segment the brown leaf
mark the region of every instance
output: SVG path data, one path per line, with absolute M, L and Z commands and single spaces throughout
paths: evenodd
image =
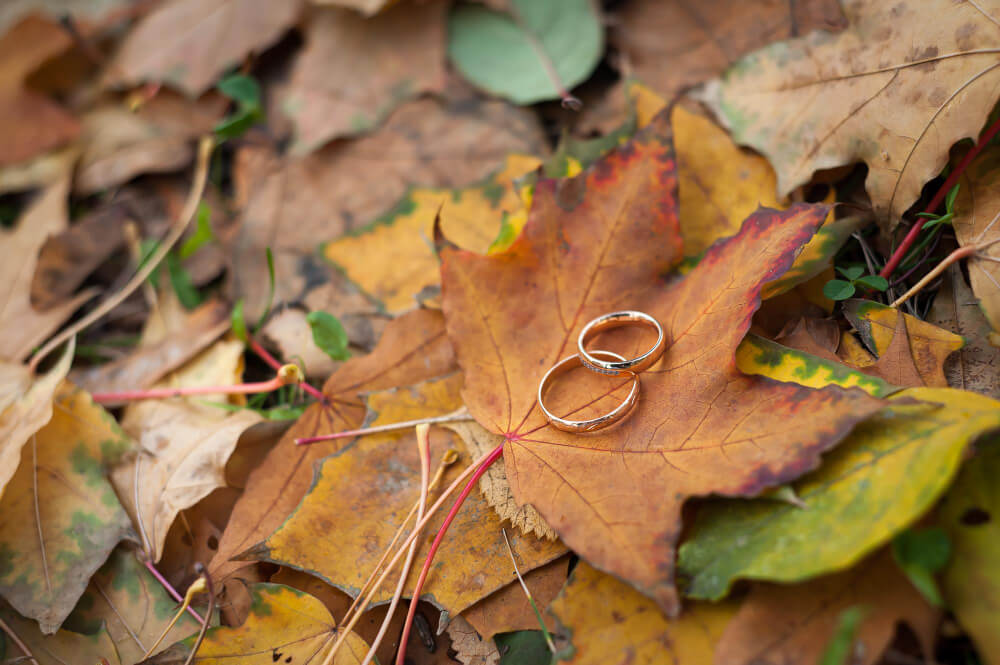
M 0 284 L 4 285 L 3 294 L 0 294 L 0 327 L 3 331 L 3 341 L 0 345 L 0 360 L 20 361 L 35 347 L 42 342 L 85 300 L 91 296 L 90 292 L 84 292 L 69 300 L 64 300 L 42 312 L 35 310 L 30 303 L 31 282 L 36 269 L 38 255 L 48 236 L 57 234 L 67 228 L 69 177 L 66 173 L 61 180 L 41 193 L 20 217 L 14 230 L 0 229 L 0 251 L 5 258 L 0 265 Z
M 370 355 L 353 358 L 342 366 L 325 384 L 324 393 L 332 403 L 326 407 L 318 404 L 311 406 L 270 452 L 264 462 L 250 474 L 245 492 L 236 505 L 220 541 L 218 552 L 209 565 L 210 574 L 220 582 L 249 564 L 230 559 L 271 535 L 297 506 L 312 484 L 314 463 L 343 447 L 343 442 L 334 441 L 302 446 L 295 446 L 294 438 L 358 427 L 362 424 L 367 409 L 357 396 L 363 392 L 411 384 L 454 370 L 454 355 L 445 334 L 441 314 L 435 311 L 418 310 L 391 321 L 374 351 Z
M 835 320 L 810 317 L 801 317 L 777 336 L 775 340 L 788 347 L 800 350 L 825 359 L 841 362 L 836 354 L 840 341 L 840 329 Z
M 966 345 L 945 361 L 944 370 L 949 386 L 976 392 L 995 398 L 1000 398 L 1000 349 L 990 344 L 989 337 L 992 331 L 976 299 L 957 266 L 953 266 L 949 271 L 935 299 L 928 317 L 929 321 L 962 336 L 966 341 Z
M 523 630 L 539 630 L 538 620 L 531 605 L 519 583 L 515 582 L 495 592 L 464 611 L 462 615 L 476 631 L 486 639 L 491 639 L 495 634 Z M 544 608 L 556 597 L 567 578 L 569 557 L 562 557 L 523 575 L 524 580 L 539 607 Z M 542 613 L 549 631 L 555 630 L 551 615 Z
M 287 308 L 270 317 L 260 333 L 261 337 L 274 344 L 284 358 L 294 358 L 297 363 L 309 377 L 329 377 L 342 363 L 334 360 L 316 345 L 307 318 L 307 312 L 297 308 Z M 350 331 L 347 338 L 352 339 Z
M 796 585 L 756 585 L 722 636 L 715 655 L 715 665 L 783 665 L 787 663 L 818 663 L 835 632 L 841 611 L 860 605 L 865 613 L 855 638 L 851 662 L 860 665 L 871 665 L 877 662 L 894 636 L 897 622 L 906 621 L 921 641 L 925 657 L 932 658 L 934 637 L 940 617 L 939 612 L 930 606 L 900 571 L 887 549 L 849 570 Z
M 162 5 L 147 16 L 130 32 L 108 65 L 104 84 L 117 87 L 131 87 L 147 81 L 167 83 L 191 97 L 196 97 L 210 88 L 224 71 L 252 52 L 259 52 L 276 42 L 298 20 L 301 4 L 300 0 L 273 2 L 269 0 L 173 0 Z
M 927 0 L 891 3 L 874 0 L 851 0 L 843 5 L 850 27 L 837 35 L 821 32 L 765 47 L 734 64 L 724 77 L 712 81 L 699 94 L 731 130 L 736 141 L 759 151 L 770 160 L 778 175 L 778 194 L 785 195 L 811 179 L 816 171 L 864 161 L 868 167 L 866 187 L 876 214 L 890 231 L 920 195 L 922 187 L 946 166 L 952 144 L 977 135 L 995 102 L 1000 75 L 996 45 L 999 10 L 972 2 L 956 4 L 948 0 Z
M 916 367 L 910 347 L 910 341 L 905 321 L 902 313 L 898 313 L 894 333 L 891 341 L 881 354 L 875 364 L 860 368 L 864 373 L 880 377 L 894 385 L 905 387 L 913 387 L 926 385 Z
M 484 639 L 478 635 L 475 629 L 461 616 L 456 616 L 450 621 L 446 630 L 452 642 L 452 647 L 456 653 L 455 658 L 464 665 L 497 665 L 500 660 L 500 655 L 492 639 Z
M 682 255 L 676 215 L 676 175 L 671 145 L 663 138 L 667 119 L 662 113 L 648 129 L 571 181 L 540 180 L 526 227 L 507 253 L 486 256 L 446 248 L 442 253 L 443 312 L 466 380 L 463 396 L 470 413 L 486 428 L 505 437 L 506 470 L 517 501 L 532 504 L 568 545 L 591 563 L 625 579 L 674 613 L 679 607 L 673 583 L 674 542 L 680 530 L 680 510 L 687 497 L 710 494 L 751 495 L 794 478 L 818 465 L 820 454 L 837 443 L 858 422 L 879 408 L 881 402 L 859 392 L 828 388 L 817 390 L 739 374 L 733 356 L 759 304 L 762 285 L 784 273 L 827 214 L 826 206 L 797 205 L 785 211 L 762 209 L 749 218 L 738 235 L 714 245 L 685 278 L 666 283 L 664 276 Z M 580 329 L 591 318 L 618 309 L 639 309 L 659 319 L 672 345 L 660 363 L 642 375 L 643 392 L 634 414 L 618 427 L 581 437 L 548 426 L 535 401 L 539 379 L 550 366 L 573 352 Z M 564 376 L 552 409 L 586 419 L 618 405 L 626 381 L 603 379 L 582 370 Z M 600 345 L 634 356 L 649 343 L 620 328 Z
M 454 104 L 429 98 L 408 102 L 393 113 L 378 132 L 349 141 L 339 141 L 303 158 L 277 158 L 267 149 L 246 148 L 237 152 L 234 174 L 237 200 L 244 208 L 240 234 L 233 246 L 236 294 L 245 298 L 247 316 L 254 317 L 262 311 L 269 286 L 263 253 L 269 246 L 274 253 L 277 278 L 276 302 L 301 298 L 308 284 L 331 279 L 332 269 L 315 257 L 318 243 L 364 227 L 402 198 L 410 184 L 455 187 L 477 181 L 503 165 L 505 155 L 511 152 L 545 153 L 545 138 L 533 114 L 500 102 L 482 101 L 472 98 Z
M 305 44 L 295 63 L 281 102 L 283 112 L 292 118 L 295 126 L 295 140 L 291 150 L 301 154 L 311 152 L 335 138 L 362 133 L 375 128 L 401 103 L 422 93 L 439 91 L 443 88 L 445 73 L 445 19 L 448 3 L 444 0 L 419 3 L 400 2 L 371 18 L 366 18 L 349 9 L 317 8 L 307 17 Z
M 57 22 L 32 14 L 23 18 L 0 38 L 0 62 L 4 63 L 0 71 L 0 145 L 4 146 L 0 159 L 0 166 L 22 162 L 42 153 L 69 143 L 79 132 L 79 124 L 71 114 L 43 94 L 30 90 L 25 83 L 28 76 L 48 60 L 68 50 L 72 44 L 72 38 Z
M 391 6 L 397 4 L 396 0 L 311 0 L 312 4 L 320 6 L 330 6 L 348 8 L 369 16 L 375 15 L 388 4 Z
M 1000 224 L 996 215 L 1000 209 L 1000 198 L 996 191 L 996 184 L 1000 175 L 1000 150 L 990 149 L 978 156 L 967 169 L 960 181 L 960 189 L 955 201 L 955 218 L 953 222 L 956 237 L 961 246 L 982 245 L 1000 240 Z M 994 331 L 1000 331 L 1000 262 L 1000 244 L 994 244 L 986 247 L 968 259 L 967 264 L 972 289 Z
M 846 25 L 836 0 L 811 0 L 790 3 L 779 0 L 749 3 L 733 0 L 696 3 L 679 0 L 668 2 L 629 2 L 622 7 L 611 38 L 626 58 L 627 71 L 662 94 L 669 100 L 686 88 L 718 75 L 745 54 L 775 41 L 803 35 L 813 30 L 836 30 Z

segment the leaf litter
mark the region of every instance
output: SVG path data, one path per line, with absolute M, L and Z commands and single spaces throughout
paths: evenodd
M 992 472 L 997 421 L 996 133 L 997 8 L 988 3 L 762 2 L 576 2 L 542 7 L 526 2 L 159 0 L 138 3 L 31 0 L 0 9 L 0 197 L 5 294 L 0 297 L 0 425 L 5 474 L 0 476 L 0 654 L 36 662 L 275 663 L 576 663 L 997 662 Z M 640 377 L 641 397 L 627 421 L 587 436 L 555 430 L 536 407 L 539 381 L 591 318 L 619 308 L 649 312 L 667 331 L 667 353 Z M 625 397 L 624 382 L 576 369 L 549 396 L 558 414 L 598 415 Z M 429 424 L 430 512 L 413 528 L 421 489 L 417 423 Z M 601 333 L 600 347 L 634 356 L 651 341 L 630 328 Z M 401 582 L 397 561 L 411 546 L 418 559 Z

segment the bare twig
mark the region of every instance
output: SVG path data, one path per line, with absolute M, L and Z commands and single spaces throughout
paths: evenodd
M 10 637 L 12 641 L 34 665 L 39 665 L 39 664 L 28 647 L 16 634 L 7 623 L 0 619 L 0 629 Z

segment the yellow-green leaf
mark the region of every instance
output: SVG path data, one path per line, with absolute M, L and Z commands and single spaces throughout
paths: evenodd
M 0 600 L 0 618 L 29 651 L 35 662 L 28 660 L 23 650 L 16 645 L 11 637 L 4 632 L 0 632 L 0 662 L 7 664 L 21 663 L 25 665 L 56 665 L 79 664 L 92 665 L 106 663 L 110 665 L 120 665 L 121 661 L 109 633 L 101 626 L 91 635 L 84 635 L 62 629 L 52 635 L 44 635 L 35 622 L 23 617 Z M 125 661 L 130 664 L 136 661 Z
M 913 388 L 889 398 L 892 405 L 860 426 L 825 459 L 822 467 L 793 485 L 806 508 L 765 500 L 741 501 L 718 501 L 702 510 L 686 543 L 680 549 L 679 570 L 689 597 L 715 599 L 722 597 L 737 578 L 792 582 L 847 568 L 920 517 L 949 486 L 968 444 L 984 433 L 1000 427 L 1000 403 L 986 397 L 950 389 Z

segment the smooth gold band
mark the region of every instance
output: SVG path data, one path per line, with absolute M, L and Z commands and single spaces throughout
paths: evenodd
M 619 421 L 628 415 L 638 398 L 640 385 L 638 374 L 630 372 L 620 372 L 619 374 L 632 374 L 632 386 L 628 395 L 620 405 L 610 412 L 594 419 L 586 420 L 570 420 L 558 417 L 550 412 L 546 407 L 543 400 L 544 393 L 550 380 L 582 364 L 581 355 L 574 355 L 563 359 L 550 368 L 541 380 L 538 390 L 538 403 L 546 418 L 552 426 L 563 431 L 578 433 L 589 432 L 605 428 Z M 623 356 L 609 351 L 595 350 L 590 355 L 602 355 L 622 362 L 626 360 Z
M 603 315 L 592 320 L 583 328 L 578 339 L 578 349 L 582 364 L 593 371 L 603 374 L 614 376 L 630 372 L 637 373 L 649 368 L 662 356 L 666 346 L 666 339 L 663 329 L 657 320 L 651 316 L 639 311 L 620 311 Z M 639 356 L 628 360 L 613 353 L 619 360 L 607 361 L 595 357 L 596 352 L 588 352 L 585 347 L 588 342 L 601 331 L 634 324 L 651 326 L 657 333 L 658 337 L 652 348 Z M 606 354 L 610 352 L 600 352 Z

